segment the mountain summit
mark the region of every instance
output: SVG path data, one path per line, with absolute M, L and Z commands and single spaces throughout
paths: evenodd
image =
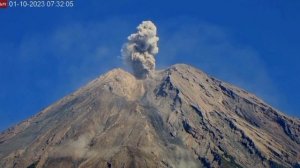
M 177 64 L 165 70 L 155 71 L 153 75 L 143 80 L 138 79 L 129 73 L 119 69 L 115 69 L 92 81 L 82 88 L 50 106 L 31 118 L 2 133 L 0 137 L 0 168 L 31 168 L 35 167 L 58 168 L 80 167 L 84 168 L 97 167 L 171 167 L 175 168 L 190 167 L 299 167 L 300 155 L 300 120 L 286 116 L 250 93 L 214 78 L 190 66 L 182 64 Z

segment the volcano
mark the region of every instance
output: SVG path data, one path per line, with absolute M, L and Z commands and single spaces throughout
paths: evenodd
M 267 104 L 252 94 L 244 90 L 214 78 L 191 66 L 183 64 L 176 64 L 167 69 L 155 71 L 153 75 L 145 79 L 138 79 L 131 74 L 121 69 L 115 69 L 97 78 L 78 90 L 46 108 L 36 115 L 5 131 L 0 136 L 0 168 L 35 168 L 67 168 L 122 167 L 126 168 L 137 167 L 171 167 L 175 168 L 188 167 L 291 167 L 300 167 L 300 120 L 286 115 Z

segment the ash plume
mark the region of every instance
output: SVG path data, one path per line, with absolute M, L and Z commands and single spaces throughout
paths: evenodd
M 137 28 L 137 32 L 132 34 L 128 37 L 128 42 L 124 44 L 122 49 L 121 50 L 122 56 L 125 61 L 125 63 L 129 65 L 132 69 L 134 74 L 137 78 L 147 78 L 155 68 L 155 57 L 159 50 L 157 44 L 159 39 L 157 36 L 157 30 L 155 25 L 150 21 L 143 21 Z

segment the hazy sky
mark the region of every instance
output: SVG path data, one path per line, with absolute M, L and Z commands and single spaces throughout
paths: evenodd
M 25 9 L 0 9 L 0 121 L 0 130 L 7 128 L 35 114 L 49 105 L 87 83 L 94 78 L 116 67 L 124 67 L 120 55 L 120 50 L 128 35 L 136 31 L 135 27 L 143 20 L 152 20 L 158 28 L 159 44 L 160 51 L 157 57 L 157 68 L 165 68 L 176 63 L 183 63 L 190 64 L 217 78 L 236 85 L 254 93 L 276 108 L 290 115 L 300 117 L 298 109 L 300 102 L 300 65 L 300 1 L 296 0 L 197 0 L 193 1 L 133 0 L 94 0 L 84 1 L 76 0 L 74 8 L 54 9 L 55 8 Z

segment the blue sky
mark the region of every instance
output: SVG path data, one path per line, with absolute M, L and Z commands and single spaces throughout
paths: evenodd
M 87 83 L 94 78 L 116 67 L 124 67 L 120 58 L 120 49 L 129 34 L 135 31 L 135 27 L 143 20 L 151 20 L 158 26 L 159 43 L 160 51 L 157 57 L 157 68 L 165 68 L 176 63 L 184 63 L 192 65 L 215 77 L 243 88 L 255 94 L 276 108 L 292 116 L 300 117 L 298 106 L 300 102 L 300 80 L 299 76 L 300 68 L 300 39 L 300 1 L 296 0 L 214 0 L 176 1 L 113 0 L 109 1 L 97 0 L 84 1 L 76 0 L 74 8 L 66 9 L 44 9 L 0 9 L 0 16 L 0 116 L 0 131 L 5 129 L 35 114 L 44 108 Z

